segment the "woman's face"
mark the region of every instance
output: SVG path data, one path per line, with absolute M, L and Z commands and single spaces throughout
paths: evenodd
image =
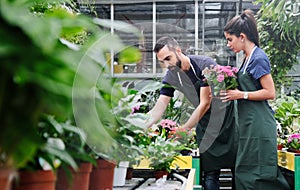
M 244 50 L 244 45 L 243 40 L 241 36 L 239 37 L 235 36 L 237 35 L 232 35 L 226 32 L 224 32 L 225 37 L 227 41 L 227 45 L 230 49 L 236 53 L 241 52 L 239 51 Z

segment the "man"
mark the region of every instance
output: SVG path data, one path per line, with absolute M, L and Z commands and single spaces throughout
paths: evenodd
M 195 109 L 190 117 L 183 127 L 189 130 L 196 126 L 197 140 L 200 147 L 201 168 L 204 172 L 204 183 L 203 185 L 205 190 L 218 190 L 220 186 L 219 177 L 221 168 L 234 168 L 236 148 L 236 139 L 235 128 L 236 122 L 234 105 L 233 101 L 226 104 L 222 103 L 220 99 L 212 98 L 210 86 L 204 82 L 204 77 L 202 74 L 202 70 L 212 65 L 216 65 L 215 61 L 209 57 L 193 55 L 188 56 L 183 53 L 179 45 L 175 39 L 169 36 L 166 36 L 159 39 L 155 45 L 154 50 L 160 63 L 166 66 L 168 70 L 162 82 L 167 85 L 160 90 L 160 95 L 154 107 L 149 112 L 152 118 L 150 126 L 155 123 L 161 118 L 174 94 L 175 89 L 182 92 L 195 107 Z M 211 120 L 211 114 L 214 118 Z

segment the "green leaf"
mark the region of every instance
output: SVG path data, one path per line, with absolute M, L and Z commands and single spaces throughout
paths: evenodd
M 128 47 L 123 50 L 119 53 L 119 63 L 122 64 L 131 64 L 140 62 L 142 58 L 142 54 L 138 48 L 131 46 L 132 47 Z
M 73 159 L 69 153 L 64 150 L 58 148 L 54 145 L 50 144 L 46 144 L 46 145 L 42 150 L 48 153 L 49 154 L 53 155 L 61 160 L 70 166 L 75 169 L 79 168 L 78 167 L 74 159 Z

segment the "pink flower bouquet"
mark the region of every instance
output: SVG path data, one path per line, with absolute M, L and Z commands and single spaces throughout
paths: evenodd
M 221 90 L 225 90 L 234 89 L 238 86 L 237 80 L 237 76 L 236 75 L 238 71 L 238 68 L 229 66 L 223 66 L 219 65 L 213 66 L 213 65 L 209 67 L 211 68 L 206 67 L 203 71 L 202 73 L 205 77 L 205 81 L 212 87 L 213 93 L 215 96 L 219 94 Z

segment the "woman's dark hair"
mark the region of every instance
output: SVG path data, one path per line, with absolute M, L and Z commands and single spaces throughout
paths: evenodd
M 173 38 L 170 36 L 164 36 L 160 38 L 157 41 L 153 50 L 156 54 L 157 53 L 165 46 L 166 46 L 170 49 L 174 49 L 178 47 L 179 47 L 179 45 L 177 41 Z
M 250 41 L 251 41 L 256 44 L 255 45 L 259 47 L 259 38 L 256 21 L 254 17 L 254 12 L 248 9 L 238 16 L 236 16 L 233 18 L 225 25 L 224 30 L 226 32 L 232 35 L 239 37 L 241 33 L 244 33 Z

